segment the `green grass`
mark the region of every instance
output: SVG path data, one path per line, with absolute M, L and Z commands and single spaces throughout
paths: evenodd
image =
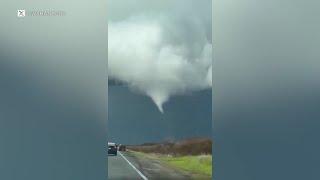
M 181 170 L 182 170 L 191 174 L 192 174 L 194 179 L 211 179 L 212 175 L 212 155 L 205 155 L 185 156 L 170 156 L 158 154 L 150 153 L 135 152 L 133 153 L 137 156 L 143 157 L 142 156 L 152 159 L 156 159 L 161 161 L 165 163 L 169 166 L 176 169 Z
M 196 174 L 204 175 L 212 177 L 212 156 L 210 155 L 199 155 L 197 156 L 192 156 L 172 157 L 162 157 L 161 159 L 166 162 L 170 165 L 179 169 L 180 169 Z

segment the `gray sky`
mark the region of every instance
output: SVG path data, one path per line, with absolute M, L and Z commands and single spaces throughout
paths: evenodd
M 211 115 L 212 111 L 211 98 L 211 90 L 202 91 L 183 96 L 176 96 L 164 105 L 164 114 L 160 113 L 149 97 L 133 93 L 126 87 L 119 86 L 109 86 L 108 130 L 108 140 L 125 144 L 136 144 L 148 142 L 157 142 L 165 140 L 175 140 L 193 137 L 206 137 L 210 138 L 212 134 L 212 126 Z

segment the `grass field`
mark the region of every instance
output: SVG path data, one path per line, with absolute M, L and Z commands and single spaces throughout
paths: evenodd
M 192 173 L 196 175 L 202 175 L 212 177 L 212 156 L 210 155 L 198 155 L 196 156 L 192 156 L 172 157 L 161 157 L 162 160 L 166 162 L 170 165 L 179 169 L 181 169 Z
M 145 157 L 158 160 L 175 169 L 180 170 L 192 175 L 193 179 L 211 179 L 212 175 L 212 155 L 201 155 L 175 156 L 171 156 L 160 154 L 151 153 L 133 152 L 136 156 Z

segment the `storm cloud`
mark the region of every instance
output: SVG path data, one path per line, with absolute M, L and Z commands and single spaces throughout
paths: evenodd
M 171 96 L 180 95 L 206 89 L 211 88 L 212 84 L 212 53 L 211 30 L 204 20 L 198 16 L 187 16 L 188 11 L 178 11 L 177 9 L 176 13 L 155 13 L 151 15 L 146 13 L 133 14 L 119 20 L 111 20 L 108 24 L 108 70 L 109 78 L 119 81 L 128 85 L 133 92 L 141 93 L 150 97 L 157 106 L 159 110 L 163 113 L 163 104 L 169 100 Z M 210 10 L 207 15 L 210 17 Z

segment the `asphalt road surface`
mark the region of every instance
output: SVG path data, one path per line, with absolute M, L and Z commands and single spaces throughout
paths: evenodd
M 108 179 L 113 180 L 148 180 L 159 179 L 163 180 L 170 179 L 174 180 L 181 179 L 190 179 L 190 176 L 185 173 L 175 170 L 164 165 L 160 162 L 156 160 L 143 157 L 134 156 L 131 152 L 118 152 L 118 156 L 108 156 Z
M 108 179 L 112 179 L 116 180 L 120 179 L 127 180 L 135 179 L 140 180 L 140 179 L 144 180 L 143 177 L 135 167 L 133 167 L 130 161 L 128 161 L 122 153 L 118 152 L 118 155 L 116 156 L 109 155 L 108 158 Z

